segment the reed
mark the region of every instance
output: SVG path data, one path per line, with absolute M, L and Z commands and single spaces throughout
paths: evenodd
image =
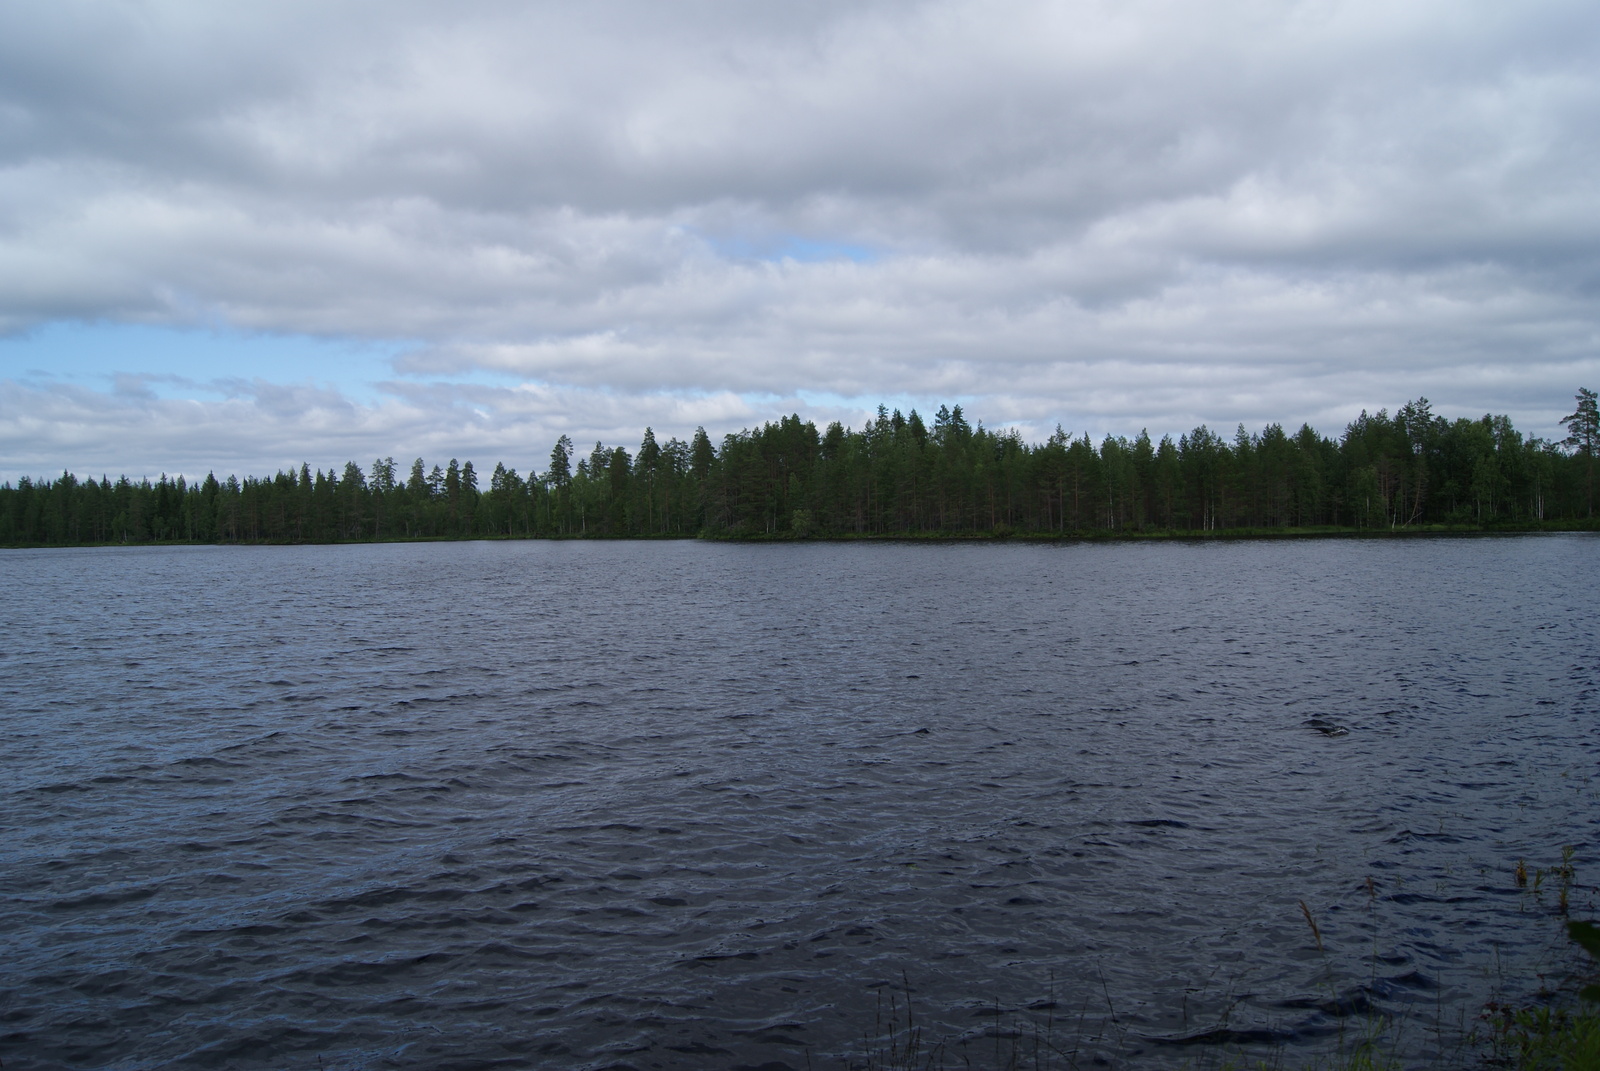
M 903 989 L 879 988 L 873 1030 L 864 1036 L 860 1055 L 845 1060 L 847 1071 L 1073 1071 L 1095 1067 L 1118 1068 L 1129 1054 L 1108 995 L 1105 1018 L 1091 1023 L 1087 1008 L 1074 1020 L 1057 1018 L 1052 977 L 1050 999 L 1009 1011 L 993 1003 L 993 1025 L 979 1038 L 931 1038 L 915 1011 L 909 979 L 903 974 Z M 1564 928 L 1573 945 L 1588 957 L 1584 968 L 1575 978 L 1577 1005 L 1490 1003 L 1479 1017 L 1481 1029 L 1468 1032 L 1464 1026 L 1459 1047 L 1442 1046 L 1432 1063 L 1419 1066 L 1456 1071 L 1600 1071 L 1600 923 L 1570 919 Z M 1408 1066 L 1398 1049 L 1398 1031 L 1404 1026 L 1379 1015 L 1351 1042 L 1342 1041 L 1338 1053 L 1294 1059 L 1283 1046 L 1264 1056 L 1221 1049 L 1171 1062 L 1175 1071 L 1397 1071 Z M 1320 952 L 1325 949 L 1320 929 L 1306 902 L 1297 902 Z M 1026 1014 L 1043 1009 L 1047 1016 Z
M 1593 892 L 1593 886 L 1578 884 L 1574 848 L 1565 846 L 1558 864 L 1532 867 L 1519 858 L 1511 876 L 1525 897 L 1524 909 L 1542 910 L 1559 919 L 1570 966 L 1555 991 L 1544 990 L 1533 1003 L 1495 1001 L 1484 1006 L 1474 1027 L 1464 1010 L 1458 1037 L 1438 1014 L 1439 1038 L 1429 1062 L 1418 1064 L 1402 1043 L 1407 1021 L 1384 1014 L 1370 1015 L 1355 1036 L 1347 1039 L 1341 1029 L 1337 1053 L 1296 1057 L 1281 1043 L 1267 1053 L 1245 1051 L 1250 1041 L 1207 1044 L 1197 1056 L 1179 1056 L 1179 1049 L 1166 1050 L 1176 1058 L 1160 1065 L 1180 1071 L 1395 1071 L 1408 1066 L 1440 1071 L 1600 1071 L 1600 922 L 1568 918 L 1572 890 Z M 1102 971 L 1098 979 L 1105 1004 L 1092 1015 L 1087 1003 L 1076 1016 L 1057 1016 L 1056 979 L 1052 974 L 1048 999 L 1008 1009 L 993 1001 L 990 1026 L 978 1035 L 933 1037 L 916 1014 L 909 977 L 902 971 L 903 989 L 879 988 L 873 1030 L 864 1037 L 860 1053 L 844 1062 L 849 1071 L 1069 1071 L 1155 1064 L 1148 1046 L 1199 1044 L 1201 1035 L 1179 1039 L 1137 1038 L 1117 1013 Z M 1318 920 L 1306 900 L 1298 899 L 1297 907 L 1325 964 L 1329 953 Z M 1231 1004 L 1208 1036 L 1243 1037 L 1229 1028 Z M 1379 887 L 1369 876 L 1364 882 L 1369 914 L 1378 909 Z M 1548 885 L 1556 892 L 1552 905 Z
M 1319 953 L 1326 953 L 1319 928 L 1306 902 L 1302 899 L 1298 901 L 1300 909 L 1311 931 Z

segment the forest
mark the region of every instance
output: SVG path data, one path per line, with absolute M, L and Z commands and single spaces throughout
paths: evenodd
M 485 477 L 471 462 L 397 464 L 392 457 L 315 471 L 308 464 L 264 477 L 144 480 L 59 478 L 0 483 L 0 544 L 16 546 L 154 542 L 275 543 L 488 538 L 633 538 L 1070 537 L 1419 530 L 1445 526 L 1476 528 L 1594 527 L 1595 466 L 1600 440 L 1595 394 L 1580 389 L 1576 411 L 1561 421 L 1572 434 L 1559 443 L 1521 435 L 1504 415 L 1446 420 L 1422 397 L 1393 412 L 1363 413 L 1333 440 L 1304 425 L 1292 434 L 1277 424 L 1227 438 L 1202 425 L 1176 438 L 1109 436 L 1099 443 L 1058 430 L 1041 444 L 970 423 L 960 407 L 941 406 L 931 421 L 884 408 L 857 430 L 833 423 L 822 430 L 794 415 L 712 441 L 702 427 L 688 440 L 659 441 L 647 427 L 636 450 L 597 443 L 585 457 L 563 435 L 542 467 L 523 473 L 500 463 Z

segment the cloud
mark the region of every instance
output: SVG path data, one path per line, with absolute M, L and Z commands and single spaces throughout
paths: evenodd
M 646 426 L 654 426 L 661 442 L 674 435 L 687 440 L 701 424 L 716 434 L 759 422 L 759 414 L 737 395 L 632 394 L 530 386 L 502 387 L 453 383 L 389 383 L 382 399 L 363 405 L 334 389 L 239 379 L 226 384 L 226 396 L 161 397 L 139 377 L 123 376 L 114 391 L 104 392 L 70 384 L 0 381 L 0 479 L 52 476 L 67 468 L 80 475 L 155 479 L 161 472 L 201 479 L 207 473 L 262 476 L 308 464 L 315 469 L 340 468 L 351 459 L 366 467 L 374 457 L 425 458 L 429 465 L 457 457 L 487 469 L 500 461 L 525 473 L 544 470 L 557 436 L 568 433 L 585 450 L 598 439 L 635 450 Z
M 1102 429 L 1335 418 L 1423 393 L 1465 412 L 1507 411 L 1543 435 L 1600 361 L 1599 10 L 1577 1 L 1523 4 L 1174 2 L 658 3 L 284 3 L 242 12 L 175 0 L 111 5 L 65 2 L 0 17 L 0 333 L 70 321 L 379 342 L 396 354 L 391 383 L 345 408 L 311 398 L 267 364 L 216 370 L 260 384 L 244 412 L 199 419 L 243 459 L 306 431 L 263 401 L 273 383 L 315 413 L 339 411 L 371 453 L 385 434 L 407 442 L 521 445 L 518 432 L 462 414 L 512 412 L 541 435 L 582 424 L 598 436 L 623 417 L 670 422 L 686 411 L 760 419 L 779 401 L 959 398 L 992 419 Z M 125 394 L 72 395 L 109 422 L 99 450 L 188 450 L 170 383 L 136 406 Z M 59 432 L 29 418 L 35 445 L 92 442 L 82 412 L 61 410 Z M 11 395 L 68 404 L 56 388 L 14 378 Z

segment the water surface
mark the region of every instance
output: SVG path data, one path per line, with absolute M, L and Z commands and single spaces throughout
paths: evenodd
M 1315 1057 L 1387 1021 L 1416 1065 L 1448 1061 L 1484 1000 L 1560 975 L 1555 879 L 1519 890 L 1515 863 L 1548 868 L 1574 847 L 1573 913 L 1593 912 L 1597 827 L 1600 541 L 1578 537 L 1143 545 L 730 545 L 687 543 L 523 543 L 7 551 L 0 700 L 5 775 L 0 792 L 0 1059 L 14 1068 L 836 1068 L 861 1059 L 908 990 L 925 1037 L 979 1067 L 1047 1037 L 1056 1066 L 1210 1067 L 1230 1053 Z

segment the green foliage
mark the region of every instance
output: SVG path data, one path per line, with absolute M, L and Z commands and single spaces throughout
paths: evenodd
M 1577 456 L 1585 459 L 1587 515 L 1593 516 L 1595 465 L 1600 453 L 1600 397 L 1594 391 L 1580 388 L 1574 413 L 1562 418 L 1560 422 L 1568 428 L 1570 434 L 1561 445 L 1575 449 Z
M 1483 1017 L 1490 1029 L 1486 1039 L 1493 1062 L 1522 1071 L 1575 1071 L 1600 1068 L 1600 982 L 1600 925 L 1588 920 L 1571 920 L 1565 925 L 1569 939 L 1589 957 L 1587 975 L 1578 980 L 1577 1007 L 1543 1005 L 1523 1006 L 1495 1003 L 1486 1007 Z M 1557 872 L 1570 871 L 1570 850 Z
M 1600 1004 L 1600 981 L 1591 980 L 1600 977 L 1600 927 L 1593 921 L 1572 920 L 1567 924 L 1570 939 L 1586 952 L 1592 961 L 1590 974 L 1592 979 L 1578 991 L 1581 1000 L 1593 1003 Z
M 1252 435 L 1241 424 L 1229 440 L 1203 425 L 1176 438 L 1106 436 L 1099 444 L 1059 428 L 1040 445 L 968 421 L 960 406 L 940 408 L 932 420 L 883 408 L 859 430 L 833 423 L 823 431 L 794 415 L 724 437 L 719 450 L 701 427 L 690 440 L 659 442 L 648 427 L 635 454 L 599 443 L 584 457 L 561 435 L 542 474 L 498 464 L 483 491 L 472 461 L 428 465 L 418 457 L 403 481 L 393 458 L 380 458 L 365 472 L 355 462 L 313 471 L 308 464 L 265 478 L 96 482 L 64 472 L 59 479 L 0 484 L 0 544 L 191 542 L 327 542 L 368 539 L 709 536 L 730 538 L 1067 536 L 1425 530 L 1438 526 L 1482 528 L 1589 522 L 1600 429 L 1593 392 L 1582 391 L 1564 446 L 1521 436 L 1503 415 L 1445 421 L 1421 398 L 1395 412 L 1363 413 L 1334 441 L 1303 425 L 1292 437 L 1275 423 Z
M 1600 1014 L 1541 1006 L 1529 1008 L 1492 1008 L 1490 1046 L 1495 1062 L 1523 1071 L 1584 1071 L 1600 1067 Z

